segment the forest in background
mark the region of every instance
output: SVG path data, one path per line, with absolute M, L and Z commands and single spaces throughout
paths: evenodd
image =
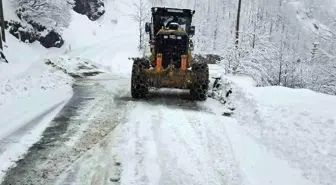
M 245 74 L 250 75 L 257 81 L 259 86 L 278 85 L 294 88 L 308 88 L 316 91 L 336 95 L 336 2 L 329 0 L 298 0 L 294 1 L 288 0 L 242 0 L 240 20 L 239 45 L 237 50 L 235 46 L 235 31 L 237 16 L 238 0 L 183 0 L 179 1 L 157 0 L 150 0 L 150 6 L 163 6 L 191 8 L 196 10 L 194 21 L 196 28 L 195 47 L 197 53 L 209 53 L 221 55 L 223 59 L 221 63 L 226 68 L 226 73 Z
M 278 85 L 293 88 L 307 88 L 315 91 L 336 95 L 336 3 L 332 0 L 267 0 L 242 0 L 240 20 L 239 43 L 236 49 L 235 42 L 238 0 L 133 0 L 133 5 L 138 7 L 139 12 L 130 13 L 134 18 L 136 25 L 140 20 L 140 41 L 144 34 L 144 22 L 150 21 L 150 6 L 160 6 L 195 9 L 196 12 L 193 23 L 196 27 L 196 35 L 194 39 L 195 47 L 195 53 L 204 54 L 216 54 L 222 56 L 221 64 L 226 69 L 224 73 L 244 74 L 252 76 L 260 86 Z M 62 33 L 62 28 L 67 27 L 71 18 L 71 9 L 79 3 L 89 7 L 87 13 L 82 13 L 95 18 L 103 14 L 103 0 L 69 0 L 65 1 L 55 0 L 20 0 L 16 1 L 11 0 L 16 12 L 22 21 L 37 23 Z M 36 29 L 28 25 L 23 28 L 15 28 L 19 31 Z M 57 39 L 50 39 L 54 42 L 59 43 Z M 143 42 L 139 44 L 146 46 L 147 42 Z M 40 37 L 47 34 L 42 32 Z M 29 32 L 28 36 L 33 35 Z

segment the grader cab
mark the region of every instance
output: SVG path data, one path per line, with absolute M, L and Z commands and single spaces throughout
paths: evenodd
M 150 88 L 169 88 L 188 89 L 190 90 L 190 94 L 194 100 L 199 100 L 204 101 L 207 97 L 207 93 L 209 82 L 209 71 L 207 63 L 193 63 L 192 53 L 193 47 L 192 37 L 195 33 L 195 27 L 191 25 L 193 16 L 195 12 L 194 10 L 184 9 L 153 7 L 152 10 L 152 17 L 151 22 L 146 23 L 145 30 L 149 35 L 150 52 L 151 56 L 143 58 L 133 58 L 134 62 L 133 61 L 131 88 L 131 93 L 133 98 L 144 98 L 149 91 Z

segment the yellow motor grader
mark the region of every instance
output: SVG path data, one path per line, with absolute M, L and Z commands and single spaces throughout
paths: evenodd
M 143 98 L 148 94 L 150 88 L 168 88 L 189 89 L 192 99 L 202 101 L 206 100 L 209 83 L 209 69 L 207 63 L 195 63 L 192 57 L 193 43 L 191 38 L 195 33 L 195 27 L 191 26 L 192 18 L 195 12 L 195 10 L 158 7 L 152 7 L 152 17 L 151 22 L 146 23 L 145 30 L 149 35 L 149 40 L 151 56 L 142 58 L 133 58 L 133 64 L 131 82 L 131 91 L 132 97 L 136 99 Z

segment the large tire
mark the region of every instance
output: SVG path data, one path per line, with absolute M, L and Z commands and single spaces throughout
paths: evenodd
M 134 59 L 132 70 L 131 83 L 131 94 L 133 98 L 137 99 L 144 98 L 148 93 L 148 82 L 146 74 L 145 74 L 141 71 L 144 69 L 148 69 L 149 67 L 149 63 L 147 60 L 138 58 L 140 59 Z
M 209 86 L 209 68 L 207 63 L 193 63 L 192 66 L 192 71 L 194 72 L 195 76 L 195 80 L 190 90 L 190 94 L 193 100 L 201 101 L 205 101 L 207 99 L 207 95 Z

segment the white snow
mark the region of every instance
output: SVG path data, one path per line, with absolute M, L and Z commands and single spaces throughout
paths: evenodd
M 241 131 L 245 130 L 239 126 L 235 124 L 224 124 L 226 125 L 228 137 L 230 138 L 230 142 L 234 143 L 233 148 L 237 161 L 239 161 L 239 165 L 243 172 L 247 177 L 248 184 L 258 185 L 262 184 L 265 185 L 269 184 L 270 185 L 313 185 L 314 183 L 302 177 L 301 171 L 293 168 L 285 161 L 278 158 L 270 151 L 263 145 L 256 140 L 253 135 Z
M 16 16 L 15 12 L 12 7 L 12 4 L 10 0 L 5 0 L 7 1 L 3 1 L 4 13 L 5 20 L 10 20 L 19 21 L 20 19 Z
M 0 111 L 1 115 L 0 126 L 0 181 L 2 180 L 5 170 L 15 164 L 16 161 L 25 154 L 29 147 L 39 140 L 40 136 L 53 118 L 72 95 L 72 91 L 71 87 L 72 79 L 62 72 L 45 65 L 42 57 L 46 54 L 46 50 L 35 44 L 29 45 L 19 42 L 9 34 L 7 36 L 7 46 L 4 51 L 7 59 L 10 63 L 0 63 Z
M 252 93 L 259 105 L 256 108 L 263 121 L 258 123 L 251 122 L 250 126 L 254 133 L 260 135 L 260 139 L 264 140 L 264 143 L 273 149 L 279 155 L 283 158 L 290 161 L 292 166 L 302 169 L 306 177 L 322 184 L 332 184 L 335 180 L 335 176 L 330 174 L 334 174 L 336 167 L 335 147 L 336 131 L 336 117 L 335 113 L 336 103 L 336 97 L 318 93 L 308 90 L 295 90 L 278 87 L 270 87 L 266 88 L 255 88 Z
M 320 93 L 305 89 L 293 89 L 281 87 L 256 87 L 252 79 L 248 77 L 236 76 L 224 76 L 225 79 L 229 79 L 233 93 L 228 102 L 233 104 L 236 109 L 233 116 L 241 126 L 239 129 L 244 130 L 256 140 L 266 147 L 266 149 L 261 148 L 260 151 L 265 150 L 269 151 L 278 158 L 286 161 L 289 166 L 309 180 L 317 184 L 324 184 L 331 185 L 335 181 L 336 157 L 335 159 L 336 123 L 336 117 L 335 113 L 336 103 L 336 97 Z M 236 138 L 239 143 L 243 144 L 244 137 L 239 137 L 240 141 Z M 292 182 L 296 182 L 294 178 L 290 178 Z
M 68 99 L 61 99 L 54 105 L 55 100 L 51 99 L 61 95 L 61 98 L 68 97 L 59 92 L 53 92 L 55 93 L 60 93 L 56 95 L 49 95 L 52 97 L 44 97 L 45 101 L 50 101 L 48 102 L 44 102 L 42 101 L 37 104 L 32 102 L 26 101 L 27 105 L 25 109 L 19 111 L 26 111 L 24 112 L 15 112 L 17 117 L 19 118 L 13 119 L 13 122 L 9 122 L 5 125 L 0 125 L 2 127 L 7 129 L 2 129 L 0 135 L 2 136 L 0 139 L 1 143 L 0 144 L 0 181 L 5 176 L 5 172 L 8 168 L 13 166 L 18 159 L 22 158 L 28 149 L 35 143 L 40 140 L 41 135 L 45 129 L 66 103 Z M 13 113 L 7 111 L 8 115 L 12 115 Z M 1 113 L 5 113 L 6 112 L 0 109 Z M 30 113 L 30 110 L 34 110 L 34 112 Z M 16 105 L 14 103 L 13 107 Z M 11 109 L 12 111 L 16 109 Z M 49 100 L 53 100 L 52 102 Z M 10 133 L 8 132 L 13 131 Z
M 203 184 L 254 185 L 311 185 L 315 184 L 332 185 L 336 180 L 335 174 L 336 164 L 336 117 L 335 113 L 336 97 L 318 93 L 303 89 L 291 89 L 280 87 L 255 87 L 256 83 L 248 76 L 222 75 L 222 69 L 218 66 L 211 66 L 211 76 L 221 76 L 231 82 L 233 93 L 229 98 L 236 110 L 230 119 L 221 115 L 226 107 L 213 98 L 199 103 L 178 99 L 183 96 L 184 91 L 166 90 L 155 92 L 156 96 L 147 101 L 134 101 L 129 97 L 130 77 L 132 62 L 127 58 L 138 56 L 137 45 L 137 24 L 132 24 L 132 6 L 128 2 L 105 1 L 106 14 L 96 22 L 89 21 L 86 16 L 74 14 L 69 28 L 64 31 L 65 46 L 60 49 L 45 50 L 36 43 L 28 45 L 19 42 L 8 34 L 8 46 L 5 50 L 9 64 L 0 63 L 0 105 L 1 119 L 0 142 L 0 170 L 6 170 L 38 139 L 51 120 L 71 97 L 71 87 L 72 79 L 61 70 L 44 64 L 46 57 L 56 66 L 66 70 L 71 73 L 80 73 L 87 70 L 101 70 L 109 74 L 91 79 L 95 83 L 101 83 L 107 91 L 91 105 L 87 105 L 85 114 L 88 118 L 81 129 L 82 133 L 71 139 L 64 148 L 64 154 L 70 150 L 88 146 L 92 147 L 96 138 L 90 138 L 86 141 L 80 140 L 88 131 L 100 133 L 100 142 L 80 157 L 70 156 L 71 160 L 77 159 L 74 164 L 59 163 L 60 167 L 68 167 L 58 180 L 57 184 L 113 184 L 115 180 L 120 184 Z M 116 128 L 110 132 L 105 130 L 111 124 L 117 124 Z M 57 163 L 66 161 L 55 153 Z M 121 113 L 114 112 L 117 100 Z M 92 130 L 90 123 L 93 119 L 97 123 Z M 5 173 L 0 171 L 0 181 Z M 54 164 L 49 161 L 44 167 Z M 109 80 L 101 82 L 104 78 Z M 293 3 L 295 7 L 300 5 Z
M 1 182 L 6 169 L 15 164 L 16 161 L 25 154 L 30 147 L 39 140 L 41 135 L 50 122 L 58 113 L 72 95 L 72 91 L 71 87 L 72 79 L 61 71 L 52 68 L 44 64 L 44 60 L 47 56 L 50 57 L 59 49 L 54 49 L 48 50 L 44 48 L 37 42 L 30 44 L 21 42 L 6 31 L 6 43 L 4 43 L 4 53 L 9 63 L 0 62 L 0 112 L 1 116 L 0 125 L 0 182 Z M 6 19 L 17 20 L 13 10 L 8 1 L 4 1 L 4 6 Z
M 66 74 L 72 73 L 81 75 L 86 72 L 100 72 L 113 71 L 120 74 L 129 73 L 132 64 L 127 58 L 132 56 L 124 57 L 130 53 L 137 53 L 134 45 L 134 49 L 123 43 L 124 38 L 131 39 L 132 43 L 136 43 L 137 39 L 136 30 L 129 24 L 131 20 L 129 14 L 124 14 L 122 10 L 131 6 L 125 2 L 117 4 L 111 1 L 104 3 L 109 11 L 99 20 L 95 22 L 90 21 L 87 17 L 74 13 L 72 21 L 69 28 L 64 31 L 63 36 L 66 41 L 64 47 L 57 49 L 45 49 L 37 42 L 30 44 L 20 42 L 7 32 L 7 40 L 4 51 L 9 63 L 0 63 L 0 106 L 1 118 L 0 125 L 3 129 L 0 130 L 0 182 L 2 180 L 5 170 L 13 165 L 20 157 L 24 155 L 30 146 L 39 140 L 40 136 L 49 123 L 52 119 L 69 99 L 72 95 L 72 91 L 71 87 L 73 79 Z M 17 17 L 7 1 L 4 4 L 6 10 L 5 13 L 6 18 L 17 21 Z M 124 53 L 118 53 L 117 49 L 125 51 L 130 49 L 130 52 Z M 124 69 L 121 64 L 129 64 L 129 69 Z M 113 59 L 117 60 L 119 58 L 122 60 L 116 64 L 112 63 Z M 121 17 L 127 17 L 120 21 L 115 21 Z M 100 52 L 102 56 L 96 55 Z M 49 66 L 44 63 L 49 62 Z

